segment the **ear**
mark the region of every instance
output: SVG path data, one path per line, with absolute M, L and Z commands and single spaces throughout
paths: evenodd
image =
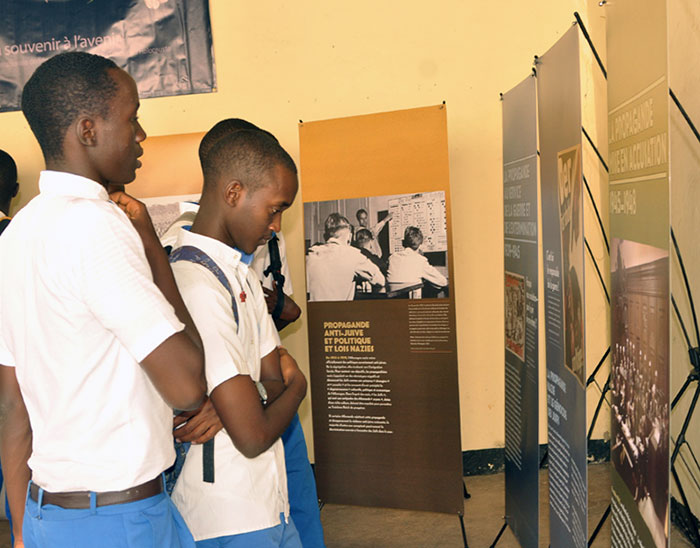
M 242 198 L 245 192 L 245 189 L 239 180 L 233 179 L 225 183 L 223 188 L 224 192 L 224 202 L 231 207 L 235 207 Z
M 91 147 L 97 145 L 97 134 L 94 119 L 87 116 L 81 116 L 75 123 L 75 130 L 78 141 L 83 145 Z

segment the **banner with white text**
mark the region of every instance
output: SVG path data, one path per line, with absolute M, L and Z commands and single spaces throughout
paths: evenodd
M 530 76 L 503 96 L 504 267 L 505 367 L 505 440 L 506 520 L 523 548 L 536 548 L 539 544 L 539 449 L 538 368 L 539 364 L 538 287 L 538 172 L 536 82 L 534 76 Z
M 134 0 L 117 2 L 104 0 L 3 0 L 0 12 L 0 112 L 20 109 L 21 94 L 25 83 L 43 61 L 59 53 L 70 51 L 83 51 L 108 57 L 133 76 L 141 98 L 212 92 L 216 86 L 208 0 Z
M 669 464 L 670 274 L 669 251 L 670 200 L 669 193 L 669 99 L 666 1 L 647 0 L 642 2 L 626 1 L 611 3 L 608 10 L 608 125 L 610 172 L 612 397 L 611 459 L 612 463 L 612 518 L 611 541 L 613 547 L 666 547 L 669 542 Z M 685 240 L 695 245 L 698 230 L 696 225 Z M 682 289 L 677 298 L 683 304 Z
M 587 460 L 585 371 L 584 260 L 581 106 L 581 99 L 578 26 L 572 26 L 562 38 L 539 59 L 537 64 L 538 110 L 541 162 L 541 186 L 547 388 L 550 532 L 551 546 L 587 547 Z

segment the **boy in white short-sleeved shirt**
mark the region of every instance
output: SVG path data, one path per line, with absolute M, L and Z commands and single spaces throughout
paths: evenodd
M 180 229 L 170 260 L 188 250 L 201 257 L 203 252 L 223 275 L 231 291 L 205 266 L 186 260 L 173 261 L 176 282 L 202 336 L 211 401 L 225 429 L 216 435 L 214 454 L 214 483 L 202 481 L 203 451 L 197 444 L 191 447 L 173 493 L 173 497 L 200 547 L 254 546 L 301 547 L 299 537 L 289 516 L 283 446 L 280 436 L 293 417 L 306 392 L 306 381 L 293 360 L 279 345 L 276 329 L 268 312 L 260 282 L 249 265 L 256 248 L 270 238 L 273 231 L 279 231 L 282 212 L 292 204 L 297 190 L 296 169 L 292 160 L 275 140 L 262 132 L 246 130 L 234 133 L 220 140 L 209 153 L 203 167 L 205 180 L 199 211 L 190 231 Z

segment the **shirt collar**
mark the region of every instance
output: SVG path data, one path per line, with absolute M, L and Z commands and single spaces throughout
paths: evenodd
M 252 255 L 246 254 L 237 249 L 231 247 L 216 239 L 196 233 L 194 233 L 189 230 L 178 230 L 177 240 L 172 249 L 176 249 L 182 246 L 189 245 L 196 247 L 203 251 L 213 259 L 218 264 L 220 262 L 235 268 L 240 264 L 248 265 L 252 259 Z
M 82 176 L 70 173 L 49 170 L 45 170 L 40 173 L 39 184 L 40 193 L 46 195 L 76 197 L 99 200 L 109 200 L 109 196 L 104 186 L 92 180 Z

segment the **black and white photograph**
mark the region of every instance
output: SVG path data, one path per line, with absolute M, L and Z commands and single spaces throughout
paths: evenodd
M 666 546 L 668 516 L 669 416 L 669 385 L 667 360 L 669 353 L 668 312 L 668 253 L 664 250 L 627 240 L 613 239 L 611 249 L 611 280 L 616 298 L 612 304 L 612 432 L 611 461 L 627 486 L 657 546 Z
M 449 294 L 445 197 L 442 191 L 369 197 L 306 203 L 304 207 L 307 287 L 309 301 L 346 301 L 370 299 L 402 298 L 406 299 L 447 298 Z
M 189 213 L 191 214 L 184 219 L 189 221 L 185 224 L 191 225 L 197 212 L 200 194 L 190 194 L 188 195 L 164 196 L 160 197 L 142 198 L 141 200 L 146 206 L 154 227 L 159 238 L 162 238 L 165 234 L 173 225 L 179 219 L 184 215 Z

